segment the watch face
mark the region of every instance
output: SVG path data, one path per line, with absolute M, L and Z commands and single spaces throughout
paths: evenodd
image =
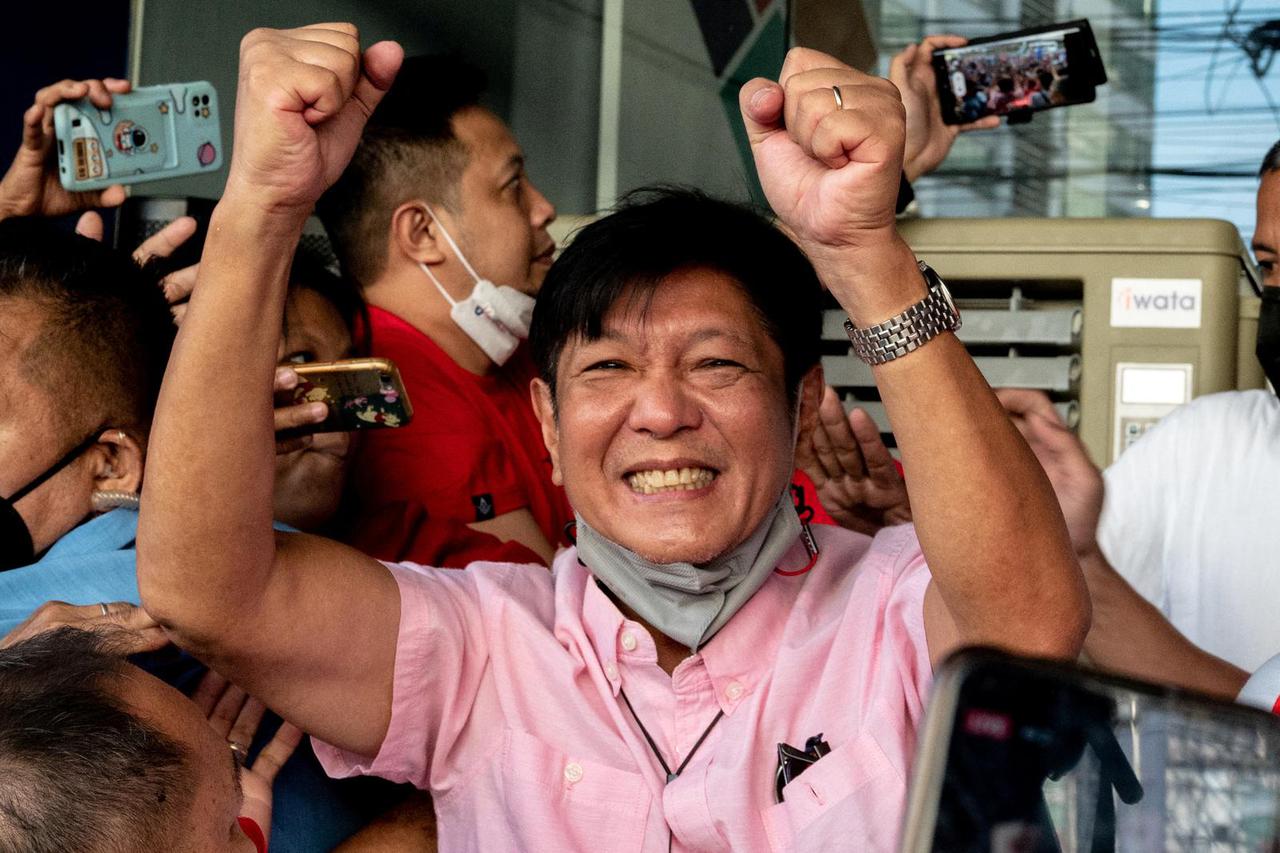
M 921 260 L 919 266 L 931 290 L 940 292 L 951 315 L 955 321 L 955 328 L 959 328 L 960 315 L 949 289 L 935 271 Z

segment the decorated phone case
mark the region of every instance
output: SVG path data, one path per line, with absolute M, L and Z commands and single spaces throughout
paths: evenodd
M 216 91 L 209 82 L 201 81 L 139 88 L 129 93 L 114 95 L 111 108 L 98 109 L 86 98 L 56 105 L 54 115 L 60 182 L 69 191 L 97 190 L 115 184 L 128 184 L 217 170 L 222 164 L 220 114 Z
M 292 393 L 293 402 L 325 402 L 329 408 L 327 420 L 307 429 L 314 432 L 347 431 L 374 428 L 392 428 L 407 425 L 413 417 L 412 407 L 395 364 L 387 359 L 366 358 L 298 365 L 294 368 L 300 380 Z

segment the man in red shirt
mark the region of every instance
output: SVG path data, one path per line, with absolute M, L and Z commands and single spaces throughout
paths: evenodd
M 556 247 L 547 230 L 556 210 L 526 177 L 521 149 L 504 122 L 478 103 L 484 83 L 481 73 L 449 59 L 421 57 L 407 61 L 394 87 L 373 116 L 350 166 L 318 206 L 345 271 L 360 284 L 370 305 L 371 351 L 397 363 L 416 413 L 410 426 L 367 434 L 353 465 L 353 485 L 368 517 L 377 518 L 379 509 L 406 502 L 421 505 L 432 519 L 451 519 L 506 541 L 515 540 L 549 562 L 557 546 L 567 544 L 565 528 L 573 516 L 562 489 L 551 482 L 550 463 L 529 398 L 529 382 L 537 373 L 522 345 L 533 304 Z

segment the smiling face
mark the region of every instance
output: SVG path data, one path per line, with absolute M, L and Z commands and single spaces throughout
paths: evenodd
M 649 301 L 620 299 L 605 317 L 600 339 L 570 338 L 559 358 L 555 393 L 558 412 L 553 412 L 550 387 L 535 381 L 535 402 L 556 473 L 581 517 L 603 536 L 654 562 L 704 564 L 742 543 L 754 532 L 787 486 L 794 466 L 796 422 L 785 384 L 783 353 L 765 329 L 747 296 L 731 277 L 704 267 L 673 272 L 656 287 Z M 821 386 L 820 369 L 806 376 L 799 406 L 801 424 L 811 422 Z

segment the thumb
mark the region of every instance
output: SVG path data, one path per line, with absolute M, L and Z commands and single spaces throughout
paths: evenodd
M 361 74 L 353 93 L 353 99 L 362 105 L 367 117 L 371 115 L 392 85 L 404 58 L 404 50 L 399 43 L 392 41 L 381 41 L 370 46 L 363 54 Z
M 782 87 L 776 82 L 763 78 L 755 78 L 744 84 L 739 93 L 739 101 L 745 127 L 750 142 L 753 147 L 771 135 L 782 130 L 784 95 Z

